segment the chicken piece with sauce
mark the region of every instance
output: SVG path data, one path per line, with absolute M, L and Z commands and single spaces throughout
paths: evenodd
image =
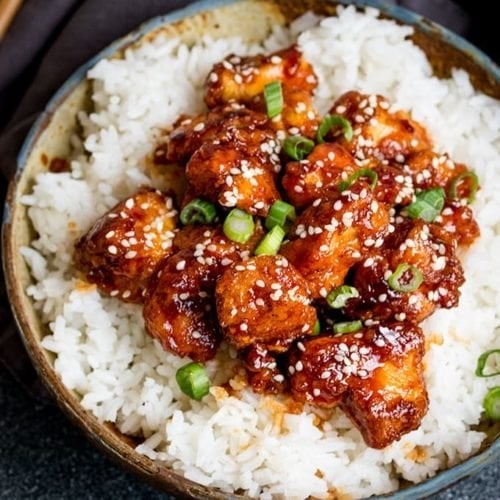
M 220 228 L 208 226 L 187 226 L 177 233 L 174 243 L 175 253 L 163 261 L 154 276 L 146 294 L 143 312 L 147 334 L 160 341 L 164 349 L 182 357 L 187 356 L 196 361 L 205 361 L 211 359 L 215 354 L 221 339 L 215 311 L 214 292 L 216 280 L 228 266 L 247 257 L 254 245 L 258 236 L 245 245 L 235 243 L 227 239 Z
M 325 407 L 340 406 L 358 428 L 367 444 L 374 448 L 383 448 L 418 427 L 428 408 L 428 398 L 423 377 L 422 359 L 424 354 L 423 334 L 419 327 L 410 323 L 387 323 L 363 329 L 356 333 L 333 337 L 323 336 L 298 343 L 289 356 L 290 387 L 293 395 L 297 400 Z
M 170 254 L 177 221 L 177 214 L 171 197 L 151 188 L 141 188 L 138 192 L 119 203 L 96 221 L 90 230 L 76 242 L 74 260 L 76 268 L 85 274 L 88 281 L 97 285 L 103 293 L 118 297 L 126 302 L 142 302 L 144 292 L 154 271 L 161 260 Z
M 206 80 L 205 102 L 210 107 L 235 101 L 241 103 L 251 103 L 254 98 L 263 92 L 266 85 L 275 81 L 280 81 L 282 85 L 291 89 L 295 88 L 312 94 L 317 85 L 317 78 L 312 67 L 305 59 L 297 47 L 293 46 L 270 55 L 260 55 L 245 57 L 239 57 L 235 55 L 231 55 L 221 62 L 215 65 Z
M 227 269 L 217 281 L 215 293 L 219 323 L 226 339 L 239 350 L 259 343 L 271 352 L 285 352 L 296 338 L 312 334 L 316 320 L 316 309 L 310 305 L 312 301 L 307 283 L 292 265 L 282 256 L 261 255 L 235 265 Z
M 313 298 L 326 297 L 331 290 L 343 284 L 345 278 L 350 268 L 365 257 L 373 248 L 380 248 L 389 229 L 389 212 L 387 207 L 375 200 L 368 184 L 363 181 L 358 181 L 348 190 L 323 200 L 318 199 L 297 218 L 289 235 L 290 241 L 282 246 L 280 251 L 297 269 L 308 282 Z
M 339 143 L 346 148 L 358 159 L 362 161 L 366 160 L 368 165 L 374 161 L 394 160 L 402 165 L 409 154 L 423 150 L 431 149 L 432 145 L 424 127 L 410 117 L 409 113 L 402 111 L 393 112 L 389 111 L 389 104 L 383 96 L 362 94 L 355 91 L 349 91 L 340 97 L 333 106 L 329 113 L 342 116 L 350 122 L 353 130 L 353 138 L 349 142 L 345 137 L 339 138 Z
M 353 298 L 347 302 L 345 310 L 348 316 L 355 318 L 380 320 L 395 319 L 400 321 L 407 320 L 418 323 L 433 313 L 436 308 L 450 308 L 457 307 L 460 293 L 459 288 L 464 282 L 463 269 L 455 254 L 454 246 L 447 239 L 442 237 L 443 229 L 434 224 L 429 225 L 421 220 L 406 220 L 396 226 L 394 233 L 384 246 L 355 267 L 353 283 L 360 296 Z
M 271 353 L 268 348 L 261 344 L 257 343 L 251 346 L 244 352 L 243 357 L 247 373 L 248 379 L 253 391 L 259 394 L 263 394 L 270 393 L 275 394 L 283 392 L 287 387 L 287 379 L 281 371 L 275 353 Z

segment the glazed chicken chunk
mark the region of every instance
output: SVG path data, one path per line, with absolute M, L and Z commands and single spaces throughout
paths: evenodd
M 377 255 L 370 256 L 356 266 L 354 273 L 354 285 L 359 293 L 359 297 L 350 299 L 346 305 L 346 313 L 354 318 L 385 320 L 394 318 L 401 321 L 406 319 L 417 323 L 429 316 L 437 307 L 450 308 L 457 306 L 460 293 L 459 288 L 464 282 L 463 269 L 455 254 L 454 247 L 449 241 L 441 236 L 443 230 L 434 224 L 429 225 L 420 220 L 407 220 L 397 225 L 392 237 Z
M 371 328 L 366 328 L 356 333 L 333 337 L 325 336 L 300 342 L 290 354 L 289 367 L 291 390 L 296 399 L 328 407 L 340 405 L 360 431 L 367 444 L 374 448 L 382 448 L 401 438 L 402 435 L 418 427 L 428 408 L 428 398 L 423 377 L 422 359 L 424 354 L 423 335 L 420 328 L 410 323 L 387 323 Z
M 287 350 L 289 346 L 295 339 L 312 333 L 316 319 L 316 310 L 310 305 L 311 299 L 307 284 L 297 271 L 284 257 L 261 255 L 235 265 L 227 269 L 218 280 L 215 291 L 218 319 L 226 339 L 239 350 L 258 343 L 264 345 L 268 350 L 278 352 Z
M 142 302 L 143 294 L 154 271 L 161 260 L 170 254 L 177 220 L 177 211 L 173 208 L 173 198 L 151 188 L 142 188 L 133 195 L 118 204 L 96 221 L 92 228 L 76 243 L 74 259 L 76 268 L 84 274 L 89 282 L 96 284 L 103 293 L 118 297 L 127 302 Z
M 339 142 L 350 151 L 358 160 L 365 160 L 369 163 L 374 159 L 379 161 L 392 160 L 402 164 L 408 155 L 415 152 L 431 148 L 432 144 L 423 126 L 411 118 L 407 112 L 401 111 L 393 112 L 389 111 L 389 104 L 382 96 L 362 94 L 355 91 L 350 91 L 341 96 L 336 102 L 329 113 L 345 117 L 351 123 L 353 130 L 353 140 L 347 141 L 343 136 Z
M 368 184 L 362 181 L 334 197 L 316 201 L 298 217 L 290 233 L 290 241 L 282 246 L 280 251 L 297 269 L 308 282 L 313 298 L 325 297 L 334 288 L 342 285 L 349 270 L 353 265 L 362 260 L 373 247 L 377 248 L 381 246 L 389 225 L 389 213 L 387 207 L 375 200 Z
M 230 55 L 223 61 L 215 65 L 207 78 L 206 85 L 205 101 L 209 108 L 235 101 L 241 103 L 250 103 L 253 99 L 264 91 L 265 85 L 279 80 L 284 87 L 301 89 L 312 94 L 317 85 L 317 78 L 311 65 L 305 60 L 300 52 L 295 46 L 286 49 L 267 56 L 261 55 L 246 57 L 239 57 L 235 55 Z

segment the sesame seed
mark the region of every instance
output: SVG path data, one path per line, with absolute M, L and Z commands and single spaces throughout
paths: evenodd
M 185 292 L 179 295 L 180 300 L 182 300 L 183 301 L 188 299 L 189 297 L 189 293 Z
M 316 388 L 314 388 L 313 391 L 313 395 L 316 397 L 318 397 L 320 394 L 321 393 L 320 389 Z
M 265 286 L 265 282 L 262 280 L 260 279 L 256 281 L 256 285 L 261 288 L 264 288 Z
M 108 252 L 113 255 L 116 255 L 117 253 L 117 247 L 114 245 L 110 245 L 108 248 Z
M 301 342 L 297 342 L 297 346 L 300 351 L 305 352 L 306 349 L 305 348 L 304 344 Z
M 129 290 L 125 290 L 127 291 L 123 292 L 122 297 L 125 299 L 130 297 L 131 295 L 131 291 Z
M 115 231 L 108 231 L 110 232 L 106 233 L 105 238 L 107 239 L 111 238 L 115 235 Z
M 285 380 L 283 375 L 282 374 L 278 374 L 273 377 L 273 378 L 276 382 L 281 383 L 285 381 L 283 380 Z
M 298 372 L 302 371 L 303 369 L 303 364 L 300 360 L 296 362 L 295 366 L 295 370 Z
M 132 209 L 134 207 L 135 203 L 133 199 L 131 198 L 130 198 L 126 200 L 125 205 L 127 209 Z
M 176 269 L 180 271 L 185 269 L 186 261 L 184 260 L 180 261 L 176 264 Z
M 240 326 L 240 330 L 245 332 L 248 331 L 248 325 L 245 323 L 241 323 Z
M 201 334 L 200 332 L 195 330 L 195 331 L 192 332 L 192 336 L 194 339 L 198 339 L 201 338 Z
M 330 377 L 331 376 L 331 372 L 327 370 L 326 370 L 321 373 L 321 379 L 326 379 Z
M 128 259 L 132 259 L 137 256 L 137 252 L 132 250 L 133 251 L 129 251 L 125 254 L 125 258 Z

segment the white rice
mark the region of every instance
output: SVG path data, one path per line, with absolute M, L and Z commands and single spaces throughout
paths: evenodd
M 397 490 L 400 478 L 417 483 L 462 460 L 477 451 L 485 435 L 470 429 L 478 423 L 489 381 L 474 376 L 475 363 L 481 352 L 493 347 L 499 326 L 500 222 L 500 103 L 473 90 L 466 72 L 456 70 L 448 81 L 434 78 L 424 53 L 407 39 L 413 30 L 379 18 L 374 9 L 362 14 L 349 7 L 299 36 L 298 44 L 320 78 L 316 104 L 323 113 L 340 94 L 351 89 L 386 95 L 397 108 L 407 109 L 430 130 L 437 149 L 470 166 L 478 174 L 482 188 L 474 206 L 483 236 L 463 257 L 467 280 L 458 309 L 439 311 L 424 323 L 429 345 L 425 361 L 430 408 L 420 428 L 383 450 L 368 449 L 359 433 L 341 411 L 326 412 L 312 409 L 298 415 L 290 414 L 277 400 L 242 389 L 241 398 L 227 397 L 217 385 L 224 382 L 232 370 L 220 367 L 232 353 L 222 353 L 208 365 L 214 386 L 202 403 L 189 400 L 180 392 L 175 381 L 176 369 L 187 362 L 165 352 L 145 334 L 140 306 L 128 305 L 100 295 L 93 287 L 83 287 L 76 280 L 71 261 L 74 242 L 99 216 L 142 183 L 153 183 L 145 172 L 145 157 L 152 150 L 159 127 L 171 124 L 179 114 L 202 112 L 202 84 L 212 64 L 232 52 L 243 55 L 279 49 L 292 43 L 297 25 L 290 30 L 279 28 L 260 46 L 246 44 L 237 39 L 214 40 L 204 39 L 191 49 L 174 40 L 158 39 L 126 53 L 124 60 L 102 60 L 87 75 L 94 81 L 94 113 L 80 116 L 84 131 L 82 143 L 75 139 L 71 173 L 39 174 L 31 194 L 22 197 L 39 238 L 22 251 L 36 283 L 27 289 L 52 333 L 43 339 L 43 347 L 57 354 L 54 367 L 67 387 L 81 395 L 81 404 L 100 420 L 114 422 L 122 432 L 147 438 L 136 450 L 154 459 L 163 460 L 192 480 L 228 491 L 241 489 L 253 497 L 324 498 L 335 492 L 360 497 Z M 317 20 L 311 14 L 298 22 L 306 27 Z

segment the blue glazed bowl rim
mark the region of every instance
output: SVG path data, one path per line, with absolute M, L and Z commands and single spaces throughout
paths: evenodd
M 64 100 L 86 77 L 87 72 L 101 59 L 106 58 L 136 42 L 145 35 L 164 24 L 169 24 L 194 15 L 202 11 L 215 9 L 235 3 L 239 0 L 201 0 L 163 16 L 156 17 L 140 25 L 136 30 L 112 43 L 77 69 L 55 93 L 31 128 L 18 154 L 16 176 L 20 175 L 31 151 L 50 118 Z M 500 84 L 500 68 L 484 53 L 458 35 L 418 14 L 383 0 L 337 0 L 333 3 L 375 8 L 388 16 L 405 24 L 417 27 L 421 31 L 427 34 L 437 34 L 446 42 L 468 55 L 494 79 L 495 83 Z M 398 500 L 426 498 L 477 472 L 500 455 L 500 439 L 497 438 L 487 449 L 461 463 L 439 473 L 435 476 L 422 482 L 394 493 L 377 497 Z M 10 208 L 7 202 L 4 208 L 3 226 L 10 222 Z

